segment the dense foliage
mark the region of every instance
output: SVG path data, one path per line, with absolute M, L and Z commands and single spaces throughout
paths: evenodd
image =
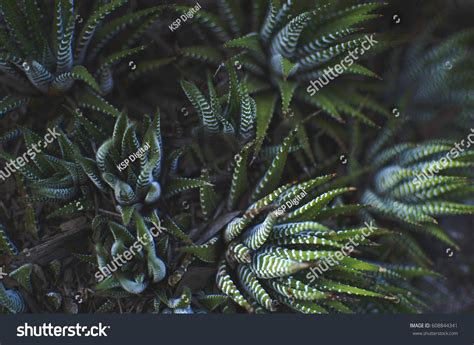
M 462 247 L 442 224 L 445 216 L 468 215 L 472 225 L 474 151 L 469 147 L 473 84 L 469 53 L 474 39 L 474 30 L 464 29 L 432 44 L 431 36 L 440 26 L 440 19 L 431 20 L 411 43 L 408 34 L 390 32 L 383 18 L 391 4 L 361 1 L 223 0 L 171 4 L 154 1 L 0 0 L 0 157 L 5 164 L 0 172 L 0 263 L 9 275 L 0 282 L 0 311 L 5 312 L 76 312 L 233 313 L 299 312 L 306 313 L 422 312 L 431 309 L 426 285 L 435 290 L 442 280 L 432 263 L 426 237 L 452 250 Z M 449 117 L 455 121 L 435 136 L 422 132 L 432 121 Z M 329 79 L 327 73 L 342 70 Z

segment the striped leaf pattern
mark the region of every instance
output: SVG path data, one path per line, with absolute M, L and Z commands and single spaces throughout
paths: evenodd
M 434 140 L 416 146 L 407 142 L 385 148 L 383 146 L 378 148 L 378 153 L 370 158 L 370 162 L 374 167 L 373 185 L 363 193 L 362 202 L 372 206 L 375 210 L 385 215 L 424 230 L 429 234 L 435 225 L 437 216 L 446 215 L 474 214 L 474 206 L 463 204 L 463 197 L 458 195 L 462 190 L 473 188 L 472 175 L 469 171 L 474 164 L 472 155 L 468 154 L 473 150 L 461 152 L 457 150 L 454 142 L 439 140 Z M 442 232 L 441 239 L 446 243 L 452 245 L 452 241 Z
M 238 82 L 235 72 L 232 68 L 229 71 L 229 76 L 230 90 L 227 96 L 227 104 L 222 105 L 213 83 L 208 75 L 207 83 L 209 94 L 209 101 L 194 83 L 183 80 L 181 82 L 181 87 L 197 113 L 199 117 L 199 122 L 206 132 L 213 134 L 221 133 L 230 135 L 237 134 L 235 128 L 238 128 L 238 133 L 244 143 L 250 140 L 255 134 L 257 111 L 257 105 L 254 99 L 250 95 L 247 85 L 243 82 Z M 232 109 L 236 101 L 238 105 L 238 110 L 234 115 Z M 239 97 L 232 97 L 233 94 Z
M 133 13 L 117 14 L 128 2 L 127 0 L 113 0 L 107 3 L 90 6 L 91 13 L 78 13 L 74 1 L 57 0 L 38 5 L 37 1 L 30 0 L 19 3 L 6 0 L 0 2 L 2 22 L 7 25 L 1 30 L 10 39 L 12 44 L 4 44 L 3 39 L 0 60 L 0 70 L 4 71 L 9 84 L 21 85 L 21 87 L 5 88 L 0 96 L 3 100 L 0 104 L 0 116 L 28 104 L 29 97 L 41 101 L 42 97 L 61 94 L 70 90 L 79 80 L 98 93 L 109 93 L 113 90 L 111 64 L 119 61 L 119 57 L 123 58 L 143 49 L 145 47 L 130 48 L 126 47 L 108 57 L 101 56 L 105 47 L 120 33 L 125 34 L 125 29 L 137 24 L 140 18 L 149 26 L 163 7 L 157 6 Z M 49 18 L 49 13 L 54 13 L 51 30 L 44 29 L 50 24 L 45 22 L 45 18 Z M 96 78 L 100 78 L 102 87 L 99 88 Z M 78 25 L 78 19 L 85 24 Z M 52 31 L 51 38 L 47 31 Z M 114 19 L 108 20 L 114 14 Z M 108 69 L 102 63 L 107 63 Z M 65 101 L 60 97 L 59 101 Z
M 345 7 L 345 3 L 329 4 L 310 1 L 298 3 L 292 0 L 280 1 L 269 0 L 260 2 L 253 1 L 254 12 L 248 22 L 248 28 L 251 24 L 260 23 L 250 31 L 245 31 L 241 15 L 245 8 L 240 5 L 221 7 L 220 17 L 205 10 L 200 10 L 196 17 L 209 19 L 198 23 L 208 28 L 212 17 L 212 31 L 218 34 L 218 38 L 224 41 L 224 47 L 228 49 L 239 49 L 245 53 L 233 56 L 247 71 L 262 80 L 270 90 L 277 84 L 282 92 L 282 106 L 284 113 L 288 112 L 291 97 L 287 98 L 290 89 L 292 94 L 300 82 L 308 83 L 326 75 L 328 70 L 347 57 L 352 59 L 350 65 L 346 64 L 342 74 L 354 73 L 377 78 L 376 74 L 360 64 L 355 64 L 349 53 L 353 53 L 368 36 L 372 36 L 361 29 L 360 25 L 380 16 L 372 13 L 384 4 L 372 2 Z M 354 98 L 348 97 L 343 87 L 337 89 L 341 94 L 328 94 L 327 88 L 316 91 L 320 99 L 309 98 L 308 102 L 317 105 L 331 116 L 340 117 L 338 110 L 349 116 L 367 119 L 366 124 L 375 125 L 357 110 L 359 102 L 355 93 Z M 272 77 L 268 79 L 264 70 L 272 70 Z M 305 92 L 298 87 L 297 94 Z M 322 104 L 321 97 L 327 104 Z M 224 35 L 229 39 L 223 40 Z
M 350 244 L 349 240 L 357 236 L 364 246 L 371 242 L 368 237 L 383 236 L 389 232 L 374 228 L 366 237 L 367 227 L 348 229 L 335 229 L 318 220 L 318 215 L 332 209 L 330 202 L 337 196 L 352 190 L 351 188 L 334 189 L 322 193 L 312 192 L 331 179 L 333 174 L 307 181 L 281 187 L 255 201 L 242 216 L 237 216 L 229 222 L 224 230 L 225 256 L 220 262 L 216 279 L 218 288 L 238 305 L 248 312 L 258 312 L 259 308 L 272 312 L 288 309 L 304 313 L 324 313 L 334 309 L 340 312 L 352 312 L 351 306 L 358 305 L 351 302 L 351 296 L 356 296 L 384 301 L 381 303 L 393 303 L 390 292 L 378 292 L 379 283 L 375 274 L 388 271 L 379 264 L 353 258 L 350 255 L 354 247 L 346 254 L 346 249 Z M 390 271 L 382 284 L 392 287 L 399 286 L 404 279 L 395 272 Z M 343 297 L 349 303 L 333 304 Z M 328 262 L 333 262 L 332 268 L 327 270 L 321 267 L 328 267 Z M 344 272 L 345 276 L 342 280 L 338 275 L 339 271 Z M 234 168 L 242 170 L 242 164 Z M 321 276 L 316 276 L 319 269 Z

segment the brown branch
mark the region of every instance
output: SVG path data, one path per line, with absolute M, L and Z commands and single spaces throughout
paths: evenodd
M 72 252 L 78 250 L 78 244 L 83 243 L 84 242 L 78 241 L 87 234 L 90 229 L 89 223 L 85 217 L 80 217 L 64 223 L 60 225 L 62 232 L 31 248 L 15 257 L 15 258 L 11 266 L 18 267 L 27 263 L 34 263 L 40 265 L 44 265 L 55 259 L 61 259 L 65 257 L 70 256 Z

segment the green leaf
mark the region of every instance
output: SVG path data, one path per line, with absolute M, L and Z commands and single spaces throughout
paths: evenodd
M 95 55 L 102 50 L 105 45 L 115 36 L 119 33 L 126 30 L 133 24 L 140 21 L 146 21 L 148 17 L 155 17 L 168 7 L 165 6 L 157 6 L 131 12 L 109 21 L 98 28 L 94 35 L 94 43 L 93 48 L 90 54 L 92 60 Z
M 85 199 L 77 199 L 70 202 L 58 209 L 48 215 L 47 219 L 59 217 L 69 216 L 77 213 L 91 211 L 95 209 L 95 207 L 91 200 Z
M 203 62 L 215 64 L 220 64 L 224 57 L 219 49 L 206 46 L 192 46 L 190 47 L 181 48 L 179 52 L 185 57 L 195 59 Z
M 245 298 L 234 283 L 227 270 L 227 265 L 225 259 L 222 259 L 219 264 L 216 279 L 217 286 L 219 289 L 236 303 L 247 310 L 249 312 L 253 310 L 251 305 Z
M 311 14 L 309 12 L 305 12 L 293 17 L 275 36 L 272 40 L 271 49 L 272 54 L 280 54 L 284 57 L 289 58 L 293 55 L 296 49 L 298 41 L 303 30 L 311 18 Z M 290 61 L 283 58 L 282 60 L 287 60 L 282 62 L 282 69 L 285 80 L 293 67 Z M 284 67 L 283 64 L 289 65 Z
M 328 114 L 339 122 L 345 122 L 342 118 L 337 109 L 331 100 L 320 92 L 316 92 L 313 96 L 308 96 L 306 93 L 297 95 L 305 101 L 322 109 Z
M 344 293 L 351 295 L 355 295 L 373 297 L 377 297 L 389 299 L 390 298 L 379 293 L 371 291 L 340 283 L 326 279 L 319 279 L 316 285 L 324 290 L 337 292 Z
M 378 79 L 383 79 L 374 72 L 363 66 L 359 64 L 354 63 L 346 69 L 344 73 L 351 73 L 358 74 L 364 76 L 370 77 Z
M 239 132 L 241 136 L 245 139 L 250 139 L 253 134 L 255 123 L 256 114 L 257 110 L 255 101 L 251 98 L 249 94 L 245 84 L 241 83 L 239 89 L 239 93 L 241 101 L 240 108 L 241 108 L 240 123 L 240 127 Z
M 206 170 L 202 170 L 201 175 L 201 181 L 206 181 L 210 184 L 205 186 L 200 187 L 199 193 L 200 195 L 200 202 L 202 211 L 205 219 L 210 220 L 213 213 L 218 204 L 217 195 L 213 187 L 210 186 L 211 184 L 209 176 L 209 172 Z
M 217 118 L 213 113 L 209 104 L 203 95 L 194 83 L 183 80 L 181 82 L 181 86 L 186 95 L 196 110 L 200 118 L 201 122 L 205 129 L 211 133 L 219 133 L 219 122 Z
M 276 101 L 276 95 L 273 93 L 263 93 L 255 96 L 255 99 L 257 111 L 256 118 L 256 143 L 253 157 L 257 157 L 264 140 L 267 135 L 267 131 L 273 115 Z
M 254 191 L 252 195 L 252 200 L 256 200 L 269 193 L 277 186 L 280 181 L 285 165 L 291 143 L 293 139 L 294 134 L 293 131 L 290 135 L 285 138 L 283 142 L 280 146 L 277 154 L 265 174 L 261 179 Z
M 78 35 L 76 51 L 75 52 L 75 60 L 81 65 L 84 61 L 86 52 L 96 29 L 99 27 L 105 17 L 121 6 L 127 2 L 127 0 L 111 0 L 110 2 L 101 6 L 97 8 L 87 20 L 83 27 L 82 32 Z
M 0 118 L 1 118 L 11 111 L 29 103 L 31 100 L 31 98 L 13 95 L 6 95 L 0 102 Z
M 229 26 L 234 35 L 240 35 L 244 27 L 245 23 L 245 15 L 239 3 L 231 0 L 219 0 L 218 5 L 221 12 L 222 16 Z
M 81 80 L 83 81 L 95 91 L 101 94 L 101 90 L 99 85 L 97 82 L 84 66 L 76 65 L 73 69 L 71 73 L 73 79 L 77 80 Z
M 154 59 L 146 61 L 142 61 L 136 65 L 136 69 L 131 72 L 128 76 L 131 80 L 135 80 L 140 77 L 144 75 L 154 71 L 162 67 L 167 65 L 171 62 L 175 60 L 175 59 L 176 58 L 173 57 L 169 58 L 164 58 Z
M 1 223 L 0 225 L 0 248 L 3 253 L 6 254 L 11 257 L 19 254 L 18 250 L 14 244 L 10 239 L 7 234 L 6 229 Z
M 261 284 L 255 275 L 250 268 L 246 265 L 240 264 L 237 269 L 240 281 L 245 289 L 249 295 L 261 305 L 265 307 L 268 311 L 276 311 L 277 301 L 272 299 L 272 298 Z
M 174 178 L 168 182 L 166 187 L 165 198 L 168 198 L 175 195 L 187 190 L 207 186 L 211 187 L 214 186 L 206 181 L 197 179 L 187 178 Z
M 297 221 L 314 219 L 321 210 L 332 200 L 339 195 L 343 194 L 350 191 L 354 191 L 356 189 L 349 187 L 341 188 L 329 191 L 322 194 L 295 210 L 290 213 L 285 217 L 285 221 Z
M 124 59 L 144 51 L 147 46 L 143 45 L 137 47 L 117 52 L 103 58 L 103 60 L 99 68 L 100 69 L 111 66 Z
M 25 14 L 23 13 L 21 4 L 16 1 L 9 0 L 5 1 L 0 1 L 0 8 L 2 13 L 2 17 L 4 20 L 8 29 L 10 35 L 13 37 L 19 48 L 26 56 L 35 56 L 34 51 L 34 47 L 33 43 L 30 39 L 27 24 L 28 22 L 25 17 Z
M 229 48 L 243 48 L 248 49 L 256 53 L 263 58 L 264 54 L 260 43 L 259 37 L 257 33 L 251 33 L 249 34 L 229 41 L 224 44 L 224 47 Z
M 236 206 L 239 199 L 248 188 L 249 184 L 247 170 L 247 166 L 249 151 L 251 147 L 250 142 L 242 148 L 241 152 L 234 157 L 234 171 L 232 177 L 231 185 L 229 195 L 228 204 L 228 208 L 232 209 Z
M 209 311 L 213 311 L 218 307 L 224 303 L 226 301 L 227 301 L 228 297 L 224 295 L 212 294 L 202 294 L 204 295 L 199 295 L 195 298 L 199 301 L 199 303 L 206 307 Z
M 16 281 L 24 288 L 29 292 L 32 293 L 31 276 L 31 275 L 33 268 L 33 264 L 29 263 L 27 263 L 9 273 L 9 277 L 13 278 Z
M 190 254 L 194 255 L 203 261 L 211 263 L 217 261 L 217 243 L 218 237 L 214 237 L 203 245 L 197 245 L 187 246 L 179 248 L 179 251 Z
M 289 111 L 289 107 L 295 90 L 298 85 L 296 82 L 285 81 L 279 80 L 278 82 L 280 90 L 282 105 L 282 112 L 286 115 Z
M 166 217 L 166 218 L 163 225 L 167 232 L 176 237 L 187 243 L 192 243 L 191 239 L 189 237 L 172 219 L 168 217 Z M 156 226 L 158 224 L 154 223 L 155 227 Z
M 297 70 L 299 65 L 296 63 L 292 63 L 291 61 L 279 54 L 275 55 L 271 58 L 271 63 L 275 71 L 282 75 L 283 79 L 285 80 L 293 73 Z
M 122 113 L 104 99 L 98 95 L 93 93 L 87 92 L 83 92 L 79 97 L 77 101 L 79 106 L 85 108 L 92 109 L 114 117 L 117 117 Z

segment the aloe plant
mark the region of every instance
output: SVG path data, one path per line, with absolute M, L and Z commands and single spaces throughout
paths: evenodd
M 97 151 L 96 156 L 96 164 L 103 180 L 112 188 L 117 207 L 123 216 L 124 225 L 128 224 L 135 209 L 139 210 L 148 205 L 152 205 L 162 197 L 162 187 L 158 181 L 161 175 L 163 156 L 163 146 L 160 127 L 160 115 L 158 110 L 153 120 L 147 124 L 148 128 L 144 134 L 141 144 L 137 136 L 135 125 L 127 119 L 126 115 L 121 115 L 116 121 L 112 137 L 104 141 Z M 181 192 L 207 184 L 208 182 L 197 179 L 174 177 L 169 183 L 168 188 L 164 189 L 163 198 L 169 198 Z M 100 178 L 92 169 L 88 169 L 88 175 L 97 186 L 101 188 Z M 86 171 L 89 161 L 83 160 L 83 166 Z
M 19 172 L 30 182 L 28 186 L 32 195 L 28 200 L 33 201 L 61 202 L 66 205 L 49 216 L 55 217 L 76 212 L 85 212 L 92 209 L 90 198 L 93 192 L 106 193 L 109 187 L 112 189 L 117 208 L 123 216 L 123 221 L 128 224 L 134 210 L 153 204 L 162 197 L 167 198 L 185 190 L 198 187 L 208 183 L 197 179 L 174 177 L 162 196 L 162 188 L 158 180 L 161 174 L 161 169 L 164 152 L 160 129 L 160 115 L 158 110 L 152 122 L 148 117 L 147 128 L 140 145 L 137 135 L 136 126 L 123 112 L 117 119 L 111 137 L 107 138 L 107 131 L 95 129 L 92 121 L 81 112 L 75 114 L 75 132 L 68 135 L 59 130 L 61 134 L 54 145 L 59 148 L 60 157 L 56 156 L 57 148 L 45 148 L 31 156 L 32 163 L 19 168 Z M 38 135 L 25 128 L 23 132 L 27 151 L 33 150 L 33 145 L 42 140 Z M 12 155 L 1 152 L 3 158 L 9 160 L 13 159 Z M 87 131 L 93 129 L 93 142 L 88 136 Z M 94 146 L 98 147 L 94 158 L 90 157 Z
M 392 91 L 391 98 L 400 106 L 400 110 L 405 118 L 410 118 L 416 121 L 431 121 L 436 112 L 442 110 L 450 110 L 459 114 L 457 126 L 463 129 L 468 126 L 472 111 L 472 87 L 473 77 L 471 70 L 470 52 L 474 36 L 474 32 L 472 28 L 465 29 L 443 38 L 435 45 L 429 46 L 428 41 L 440 23 L 442 18 L 437 16 L 430 24 L 426 30 L 413 41 L 407 50 L 394 56 L 401 55 L 401 64 L 394 64 L 389 72 L 391 83 L 388 92 Z
M 60 0 L 40 4 L 35 0 L 30 0 L 18 2 L 6 0 L 0 2 L 0 7 L 4 24 L 1 28 L 0 70 L 2 74 L 3 84 L 0 106 L 0 117 L 11 111 L 34 102 L 38 103 L 57 95 L 63 95 L 70 91 L 78 81 L 100 94 L 104 95 L 111 92 L 114 85 L 113 68 L 119 63 L 142 51 L 146 46 L 129 48 L 127 44 L 115 52 L 104 54 L 105 49 L 119 34 L 132 27 L 133 33 L 127 37 L 131 43 L 147 26 L 137 27 L 137 23 L 151 24 L 161 10 L 160 6 L 148 8 L 143 10 L 124 14 L 111 20 L 106 19 L 119 10 L 129 1 L 125 0 L 114 0 L 107 3 L 95 3 L 87 14 L 79 11 L 74 1 Z M 45 30 L 46 18 L 52 18 L 51 34 Z
M 340 220 L 344 214 L 358 212 L 364 205 L 333 205 L 332 201 L 354 189 L 345 187 L 318 192 L 318 187 L 324 186 L 332 179 L 332 175 L 317 177 L 304 182 L 298 182 L 280 185 L 294 133 L 291 133 L 279 147 L 264 176 L 259 179 L 249 193 L 248 164 L 252 143 L 245 145 L 235 165 L 228 197 L 228 206 L 231 211 L 244 200 L 248 200 L 245 208 L 225 225 L 221 238 L 215 237 L 201 245 L 192 245 L 181 249 L 206 262 L 216 262 L 220 240 L 225 244 L 225 253 L 218 261 L 216 280 L 217 287 L 238 305 L 248 312 L 280 311 L 288 309 L 304 313 L 349 312 L 356 311 L 359 301 L 353 299 L 363 297 L 380 304 L 381 308 L 402 296 L 403 302 L 399 305 L 393 304 L 393 308 L 401 310 L 420 310 L 425 307 L 418 299 L 420 293 L 405 283 L 404 278 L 420 275 L 435 275 L 435 273 L 412 266 L 388 268 L 387 263 L 377 263 L 350 255 L 342 255 L 340 251 L 349 246 L 349 254 L 355 249 L 349 242 L 354 236 L 363 239 L 356 251 L 363 254 L 365 246 L 370 245 L 375 237 L 385 236 L 391 232 L 387 229 L 371 229 L 366 237 L 362 234 L 368 230 L 366 226 L 348 226 Z M 312 269 L 323 264 L 327 260 L 334 260 L 334 267 L 317 278 Z M 201 199 L 202 210 L 208 208 L 207 199 Z
M 474 207 L 466 202 L 471 196 L 474 186 L 472 182 L 473 151 L 466 149 L 457 150 L 456 142 L 448 140 L 430 140 L 420 144 L 406 143 L 391 144 L 391 138 L 398 132 L 392 128 L 387 128 L 379 137 L 368 151 L 369 165 L 373 172 L 372 185 L 364 190 L 361 201 L 372 206 L 379 214 L 402 223 L 404 227 L 422 231 L 453 247 L 458 247 L 438 224 L 437 218 L 441 216 L 458 215 L 469 215 L 474 213 Z
M 367 3 L 345 7 L 336 2 L 322 1 L 309 1 L 302 3 L 290 0 L 286 1 L 252 1 L 252 14 L 246 17 L 240 4 L 234 4 L 228 0 L 218 1 L 219 15 L 203 10 L 197 11 L 194 22 L 222 42 L 227 50 L 239 49 L 238 53 L 224 62 L 222 51 L 212 47 L 203 45 L 182 48 L 183 56 L 247 71 L 252 77 L 249 81 L 249 90 L 253 92 L 276 88 L 281 98 L 282 112 L 287 115 L 292 113 L 291 102 L 295 97 L 318 107 L 337 120 L 342 120 L 341 113 L 358 118 L 371 125 L 375 124 L 358 109 L 360 94 L 340 84 L 322 89 L 315 94 L 308 95 L 309 82 L 325 75 L 325 70 L 333 67 L 347 56 L 348 52 L 358 48 L 364 51 L 360 46 L 368 34 L 359 25 L 380 16 L 371 13 L 383 5 L 379 3 Z M 378 76 L 374 73 L 354 60 L 342 74 L 356 74 L 372 77 Z M 188 8 L 184 6 L 176 6 L 177 11 L 185 12 Z M 348 98 L 346 92 L 354 93 L 354 97 Z
M 361 28 L 380 16 L 376 11 L 384 4 L 380 3 L 368 3 L 353 5 L 338 2 L 320 1 L 309 1 L 302 3 L 291 1 L 254 1 L 249 5 L 253 12 L 248 16 L 243 15 L 245 6 L 223 0 L 217 2 L 218 14 L 201 8 L 195 15 L 192 22 L 197 29 L 202 29 L 205 44 L 181 48 L 180 52 L 186 58 L 217 66 L 215 78 L 225 66 L 229 87 L 225 97 L 229 101 L 225 105 L 224 120 L 237 119 L 246 100 L 241 98 L 239 77 L 245 79 L 246 90 L 255 102 L 255 125 L 258 142 L 256 156 L 270 129 L 289 123 L 292 127 L 299 125 L 298 142 L 304 150 L 297 161 L 303 170 L 312 169 L 316 163 L 324 163 L 332 153 L 314 136 L 308 134 L 315 131 L 323 133 L 345 151 L 347 143 L 345 119 L 357 119 L 369 127 L 377 127 L 381 121 L 380 115 L 390 117 L 389 111 L 363 87 L 366 83 L 353 82 L 354 74 L 360 78 L 380 78 L 376 73 L 363 66 L 362 60 L 387 48 L 393 43 L 385 34 L 375 35 L 373 30 Z M 222 49 L 205 43 L 215 37 L 224 44 Z M 314 85 L 319 78 L 325 79 L 326 87 L 315 90 Z M 330 73 L 336 65 L 344 70 L 335 77 Z M 188 9 L 184 6 L 177 6 L 176 10 L 181 13 Z M 330 117 L 313 116 L 319 112 L 324 113 Z M 368 39 L 373 42 L 369 49 L 365 43 Z M 276 106 L 278 99 L 281 106 Z
M 141 215 L 137 213 L 135 217 L 136 237 L 126 227 L 114 222 L 110 222 L 109 226 L 114 238 L 114 242 L 110 251 L 111 256 L 108 256 L 101 244 L 97 243 L 96 248 L 97 261 L 99 271 L 95 275 L 99 278 L 98 291 L 107 290 L 117 287 L 121 287 L 129 293 L 138 294 L 144 291 L 149 283 L 143 272 L 146 271 L 151 282 L 156 283 L 164 279 L 166 272 L 165 262 L 156 255 L 155 248 L 154 235 L 145 223 L 145 221 Z M 123 266 L 116 258 L 126 251 L 132 256 L 132 260 L 126 262 Z M 131 268 L 136 268 L 142 260 L 147 268 L 142 271 L 140 270 L 134 274 Z

